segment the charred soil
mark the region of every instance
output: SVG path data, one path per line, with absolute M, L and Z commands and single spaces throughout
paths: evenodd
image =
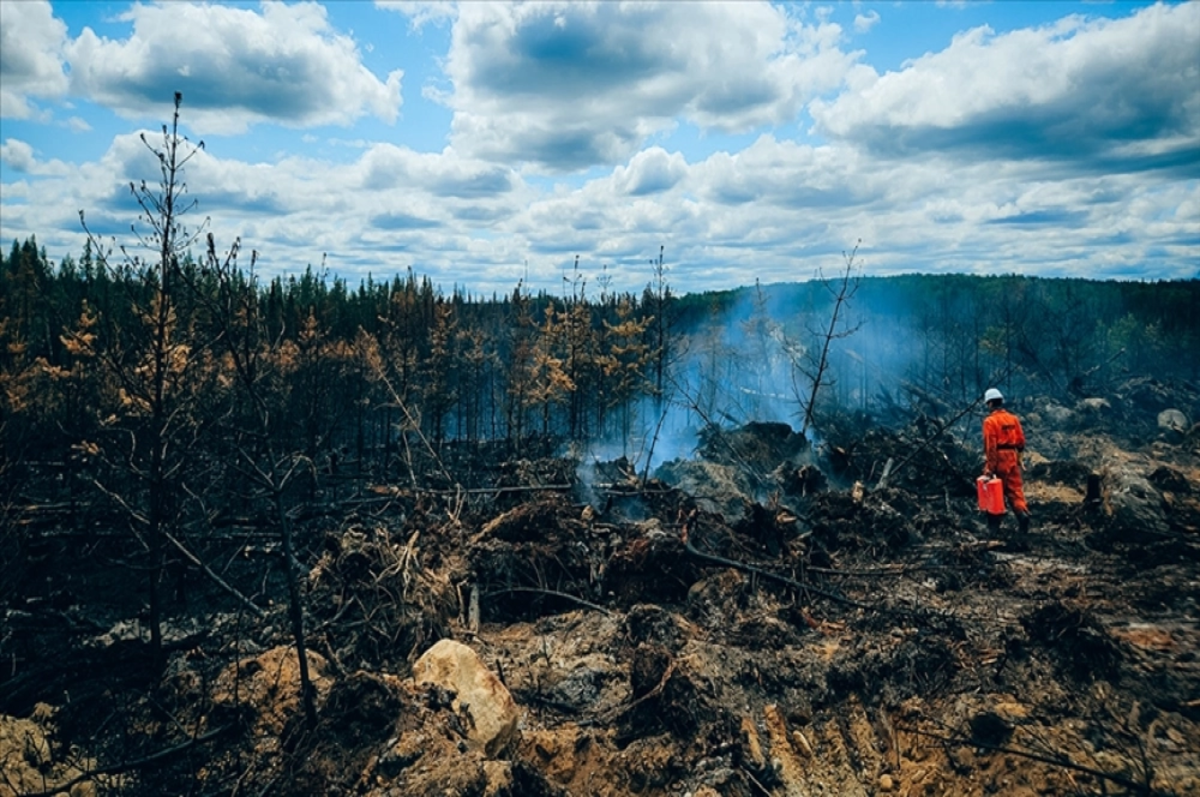
M 449 480 L 424 490 L 346 482 L 316 511 L 296 512 L 308 658 L 319 721 L 310 727 L 301 712 L 299 672 L 284 605 L 279 552 L 270 533 L 249 526 L 194 536 L 189 542 L 232 591 L 181 559 L 172 568 L 165 666 L 158 672 L 148 649 L 143 596 L 127 584 L 130 537 L 100 518 L 13 509 L 15 534 L 0 553 L 6 581 L 0 647 L 0 794 L 721 795 L 871 795 L 1200 794 L 1200 435 L 1155 429 L 1152 415 L 1170 401 L 1194 417 L 1200 404 L 1193 392 L 1137 382 L 1099 405 L 1024 407 L 1028 438 L 1025 475 L 1035 526 L 1021 535 L 1011 517 L 994 537 L 973 504 L 976 443 L 926 420 L 893 429 L 863 418 L 830 419 L 819 447 L 778 423 L 707 432 L 696 459 L 669 463 L 643 483 L 635 469 L 609 464 L 607 482 L 582 484 L 571 460 L 549 457 L 488 463 L 494 489 L 466 491 Z M 415 676 L 414 664 L 444 638 L 459 641 L 477 656 L 484 690 L 470 695 Z M 477 472 L 487 454 L 457 454 Z

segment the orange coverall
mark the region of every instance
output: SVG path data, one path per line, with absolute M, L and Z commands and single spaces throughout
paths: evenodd
M 1020 470 L 1019 455 L 1025 448 L 1025 437 L 1018 418 L 1000 406 L 991 412 L 983 421 L 983 433 L 986 463 L 985 472 L 989 472 L 1002 480 L 1006 498 L 1015 513 L 1023 514 L 1028 512 Z

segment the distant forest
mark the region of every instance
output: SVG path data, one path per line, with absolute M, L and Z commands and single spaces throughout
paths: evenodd
M 821 415 L 930 401 L 952 406 L 971 402 L 993 384 L 1016 397 L 1037 394 L 1070 404 L 1134 373 L 1195 381 L 1200 375 L 1200 281 L 1130 282 L 950 275 L 862 277 L 849 262 L 834 279 L 675 296 L 661 255 L 647 264 L 648 285 L 640 295 L 592 289 L 578 268 L 559 296 L 515 287 L 510 295 L 489 298 L 444 292 L 411 272 L 386 281 L 367 280 L 355 287 L 313 272 L 262 282 L 231 258 L 182 256 L 169 264 L 101 266 L 91 248 L 53 265 L 31 236 L 0 259 L 0 440 L 4 483 L 10 494 L 31 461 L 63 462 L 88 454 L 140 471 L 154 464 L 140 460 L 186 449 L 178 468 L 233 456 L 240 445 L 298 454 L 317 467 L 339 462 L 380 479 L 420 478 L 401 466 L 414 448 L 433 456 L 455 441 L 501 441 L 516 455 L 531 445 L 646 439 L 669 416 L 688 415 L 687 426 L 790 419 L 798 428 L 807 410 L 818 429 Z M 827 361 L 819 392 L 813 390 L 822 352 Z M 845 289 L 837 323 L 830 324 L 840 288 Z

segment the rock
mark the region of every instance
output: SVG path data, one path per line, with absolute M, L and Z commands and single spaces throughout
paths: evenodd
M 504 795 L 511 794 L 514 787 L 514 780 L 511 763 L 506 761 L 486 761 L 483 766 L 487 782 L 485 789 L 484 797 L 497 797 Z
M 1186 415 L 1181 411 L 1173 408 L 1164 410 L 1158 413 L 1157 420 L 1157 424 L 1160 429 L 1181 434 L 1186 433 L 1189 427 L 1189 423 Z
M 1155 413 L 1173 406 L 1179 399 L 1182 392 L 1178 386 L 1169 385 L 1151 377 L 1140 377 L 1129 380 L 1117 388 L 1116 399 L 1144 414 Z
M 0 795 L 13 795 L 41 791 L 56 783 L 69 781 L 96 765 L 93 759 L 76 760 L 69 764 L 63 761 L 55 762 L 51 745 L 52 727 L 42 724 L 49 721 L 46 711 L 39 707 L 33 719 L 22 719 L 0 714 Z M 95 794 L 95 785 L 87 781 L 75 785 L 69 792 L 71 796 Z
M 755 491 L 745 475 L 732 465 L 696 460 L 678 460 L 664 463 L 656 472 L 655 476 L 671 486 L 695 496 L 697 505 L 704 511 L 720 514 L 731 525 L 735 525 L 745 519 Z
M 1059 426 L 1063 426 L 1072 420 L 1073 413 L 1069 408 L 1053 403 L 1047 403 L 1041 410 L 1041 414 L 1045 416 L 1046 420 L 1055 425 Z
M 1175 468 L 1164 465 L 1158 467 L 1147 476 L 1147 480 L 1156 488 L 1166 494 L 1172 494 L 1187 495 L 1193 491 L 1193 486 L 1187 474 Z
M 1118 529 L 1133 534 L 1148 532 L 1152 534 L 1166 534 L 1170 527 L 1167 519 L 1162 495 L 1143 474 L 1124 467 L 1114 470 L 1107 475 L 1106 482 L 1109 487 L 1107 498 L 1114 524 Z
M 813 758 L 813 751 L 811 746 L 803 732 L 799 730 L 793 730 L 791 734 L 791 739 L 794 749 L 806 758 Z
M 472 747 L 482 750 L 489 757 L 495 757 L 505 750 L 517 735 L 518 709 L 508 690 L 495 674 L 488 670 L 475 652 L 469 647 L 453 640 L 445 639 L 438 642 L 421 656 L 413 667 L 413 681 L 419 685 L 435 685 L 454 692 L 456 696 L 452 704 L 454 711 L 469 713 L 472 725 L 468 730 L 468 742 Z
M 551 675 L 544 687 L 549 698 L 556 703 L 580 711 L 586 710 L 597 701 L 606 681 L 618 678 L 613 666 L 609 666 L 601 659 L 595 658 L 588 661 L 581 661 L 568 672 Z
M 1109 401 L 1104 398 L 1094 397 L 1092 398 L 1086 398 L 1079 401 L 1076 407 L 1076 411 L 1086 413 L 1098 414 L 1103 411 L 1112 409 Z

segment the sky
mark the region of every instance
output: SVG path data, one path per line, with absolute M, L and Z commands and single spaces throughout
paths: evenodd
M 82 253 L 86 227 L 101 240 L 137 249 L 138 209 L 129 184 L 158 181 L 158 164 L 147 143 L 160 146 L 176 90 L 183 95 L 179 128 L 197 149 L 185 168 L 189 228 L 257 252 L 260 276 L 300 274 L 308 266 L 356 285 L 414 271 L 441 287 L 481 295 L 510 292 L 520 281 L 533 290 L 563 291 L 576 266 L 588 289 L 642 290 L 660 253 L 676 294 L 807 279 L 837 273 L 854 247 L 863 274 L 956 273 L 1155 280 L 1200 278 L 1200 2 L 801 2 L 451 2 L 155 3 L 0 0 L 0 242 L 36 237 L 52 261 Z

